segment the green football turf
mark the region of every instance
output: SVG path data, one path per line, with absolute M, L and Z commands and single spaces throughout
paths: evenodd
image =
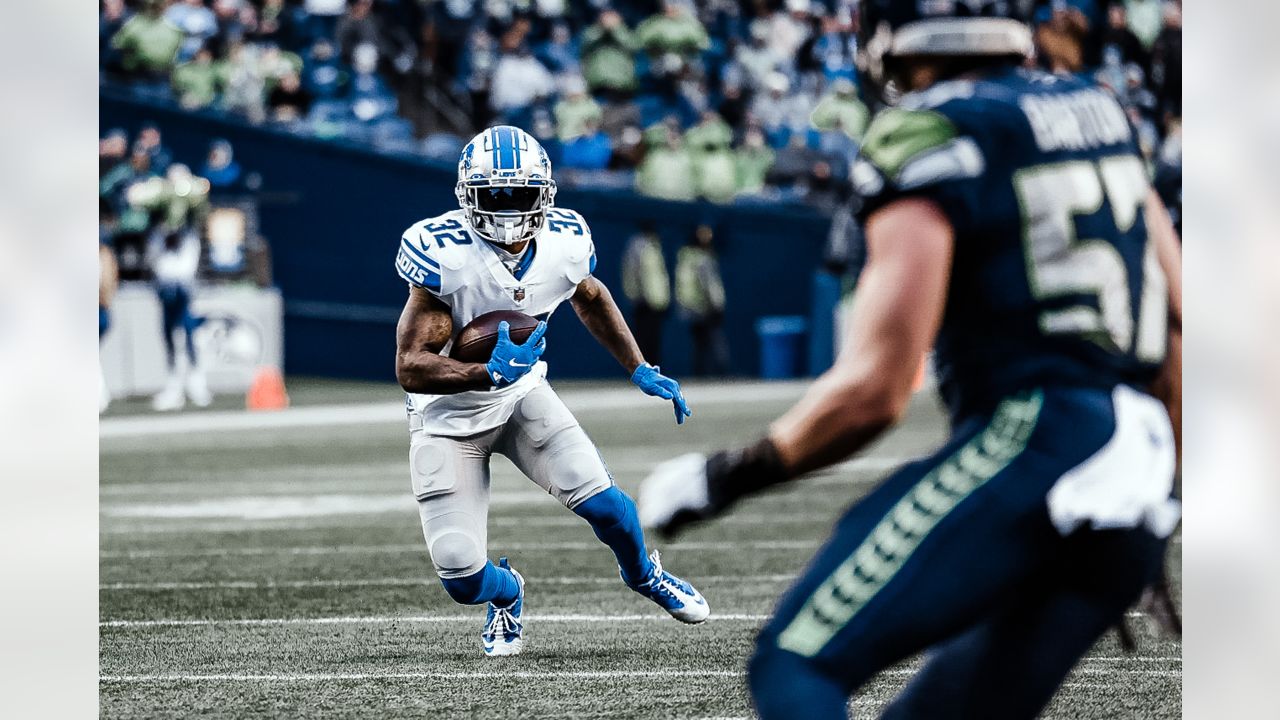
M 583 522 L 518 474 L 504 459 L 495 459 L 490 527 L 490 556 L 506 554 L 527 579 L 527 637 L 524 655 L 507 659 L 485 659 L 478 648 L 483 609 L 453 605 L 434 579 L 409 490 L 406 431 L 402 422 L 210 431 L 156 436 L 104 437 L 101 443 L 100 703 L 103 718 L 266 717 L 702 718 L 750 716 L 741 674 L 755 631 L 846 505 L 866 493 L 894 462 L 935 448 L 945 434 L 944 418 L 930 399 L 920 398 L 903 426 L 851 464 L 741 504 L 723 521 L 657 544 L 669 569 L 697 584 L 713 607 L 713 620 L 695 627 L 681 625 L 620 584 L 613 558 Z M 696 384 L 688 392 L 696 416 L 680 429 L 664 404 L 577 413 L 624 489 L 632 492 L 651 464 L 677 454 L 752 439 L 801 392 L 793 385 L 757 398 L 751 384 L 700 405 Z M 1109 633 L 1068 680 L 1043 716 L 1055 718 L 1172 718 L 1181 716 L 1181 643 L 1155 636 L 1137 617 L 1138 652 L 1127 656 Z M 397 402 L 396 389 L 372 384 L 290 383 L 295 404 Z M 873 717 L 909 678 L 918 658 L 876 677 L 850 704 L 853 717 Z M 569 405 L 596 392 L 598 385 L 560 384 Z M 1171 575 L 1180 588 L 1181 569 L 1175 552 Z M 112 413 L 141 417 L 127 404 Z

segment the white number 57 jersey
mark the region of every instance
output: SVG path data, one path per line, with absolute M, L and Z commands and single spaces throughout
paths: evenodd
M 594 271 L 596 259 L 590 231 L 580 214 L 560 207 L 547 210 L 547 221 L 515 269 L 510 271 L 497 250 L 475 232 L 460 209 L 419 222 L 404 231 L 395 265 L 400 276 L 412 285 L 428 290 L 451 308 L 453 336 L 441 353 L 447 355 L 462 328 L 480 315 L 497 310 L 515 310 L 546 321 L 560 303 L 572 296 L 580 282 Z M 462 436 L 479 433 L 507 422 L 516 403 L 546 377 L 546 363 L 540 360 L 531 372 L 508 387 L 443 395 L 409 394 L 409 411 L 419 416 L 423 430 L 433 435 Z

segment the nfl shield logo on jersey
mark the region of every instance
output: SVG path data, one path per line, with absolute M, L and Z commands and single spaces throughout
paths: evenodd
M 526 291 L 524 287 L 518 287 L 513 289 L 512 293 L 514 301 L 520 303 L 525 301 L 526 295 Z

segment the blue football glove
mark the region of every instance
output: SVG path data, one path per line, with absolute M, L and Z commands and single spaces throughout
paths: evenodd
M 649 395 L 673 401 L 675 417 L 677 424 L 682 424 L 687 417 L 691 416 L 691 412 L 676 380 L 662 375 L 659 367 L 647 364 L 638 366 L 631 377 L 631 381 L 645 393 Z
M 543 337 L 546 329 L 546 322 L 541 320 L 523 344 L 517 344 L 512 341 L 509 334 L 509 322 L 503 321 L 498 324 L 498 337 L 497 342 L 486 367 L 495 386 L 502 387 L 515 382 L 529 372 L 538 361 L 545 350 L 546 343 Z

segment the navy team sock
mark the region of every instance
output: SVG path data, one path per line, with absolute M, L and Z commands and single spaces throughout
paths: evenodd
M 442 578 L 441 583 L 452 599 L 461 604 L 471 605 L 491 602 L 500 607 L 508 606 L 518 597 L 519 585 L 513 573 L 509 570 L 495 566 L 492 562 L 486 562 L 485 568 L 475 573 L 459 578 Z
M 596 494 L 578 505 L 572 510 L 589 523 L 598 538 L 612 550 L 620 567 L 623 579 L 629 585 L 635 585 L 646 580 L 654 567 L 647 556 L 644 539 L 635 505 L 631 498 L 614 486 Z

